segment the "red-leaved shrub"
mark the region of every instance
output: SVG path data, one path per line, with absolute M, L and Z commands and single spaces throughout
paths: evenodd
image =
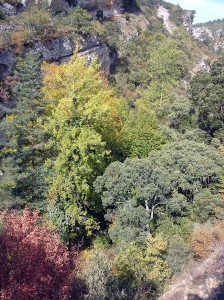
M 3 212 L 2 217 L 2 228 L 0 234 L 0 299 L 9 300 L 17 299 L 20 300 L 68 300 L 70 291 L 70 284 L 72 277 L 72 261 L 69 253 L 66 247 L 60 239 L 58 234 L 50 229 L 46 224 L 38 224 L 39 219 L 38 215 L 38 211 L 32 211 L 26 208 L 21 216 L 14 213 Z

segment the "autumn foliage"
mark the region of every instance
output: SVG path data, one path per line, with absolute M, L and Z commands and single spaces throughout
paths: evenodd
M 212 226 L 201 225 L 201 226 L 194 231 L 192 239 L 192 245 L 193 251 L 195 258 L 200 259 L 198 260 L 206 259 L 212 251 L 219 243 L 223 243 L 224 241 L 224 236 L 223 232 L 224 226 L 224 221 L 220 221 L 218 222 Z
M 17 299 L 20 300 L 47 300 L 52 299 L 57 300 L 65 300 L 69 298 L 70 288 L 70 282 L 72 275 L 72 265 L 70 255 L 65 246 L 60 240 L 58 234 L 51 230 L 44 224 L 38 224 L 39 220 L 38 211 L 32 211 L 26 208 L 21 216 L 14 213 L 3 212 L 2 217 L 2 228 L 0 236 L 0 299 L 9 300 Z

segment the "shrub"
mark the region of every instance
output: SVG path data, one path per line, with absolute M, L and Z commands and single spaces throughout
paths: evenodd
M 1 299 L 12 299 L 35 300 L 46 299 L 65 300 L 69 298 L 70 288 L 70 281 L 72 273 L 72 265 L 70 256 L 65 246 L 61 241 L 57 233 L 53 231 L 44 224 L 37 224 L 41 221 L 38 216 L 38 212 L 25 209 L 22 215 L 18 215 L 11 213 L 4 212 L 2 215 L 2 230 L 0 236 L 0 291 Z

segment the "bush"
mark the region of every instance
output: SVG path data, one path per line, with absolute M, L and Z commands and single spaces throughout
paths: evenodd
M 12 299 L 35 300 L 45 299 L 66 300 L 69 298 L 70 288 L 70 283 L 72 272 L 72 265 L 70 255 L 65 246 L 61 241 L 57 233 L 53 231 L 44 224 L 37 224 L 41 221 L 38 216 L 38 212 L 25 209 L 22 215 L 18 215 L 6 212 L 1 215 L 2 219 L 2 228 L 0 236 L 0 289 L 3 299 Z

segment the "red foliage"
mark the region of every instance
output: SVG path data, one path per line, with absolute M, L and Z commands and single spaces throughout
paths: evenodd
M 9 300 L 17 299 L 20 300 L 68 300 L 70 291 L 70 285 L 72 277 L 72 263 L 70 255 L 65 246 L 61 241 L 57 233 L 51 230 L 44 224 L 38 224 L 38 212 L 25 209 L 23 215 L 19 216 L 14 213 L 2 213 L 2 221 L 3 225 L 0 236 L 0 299 Z

